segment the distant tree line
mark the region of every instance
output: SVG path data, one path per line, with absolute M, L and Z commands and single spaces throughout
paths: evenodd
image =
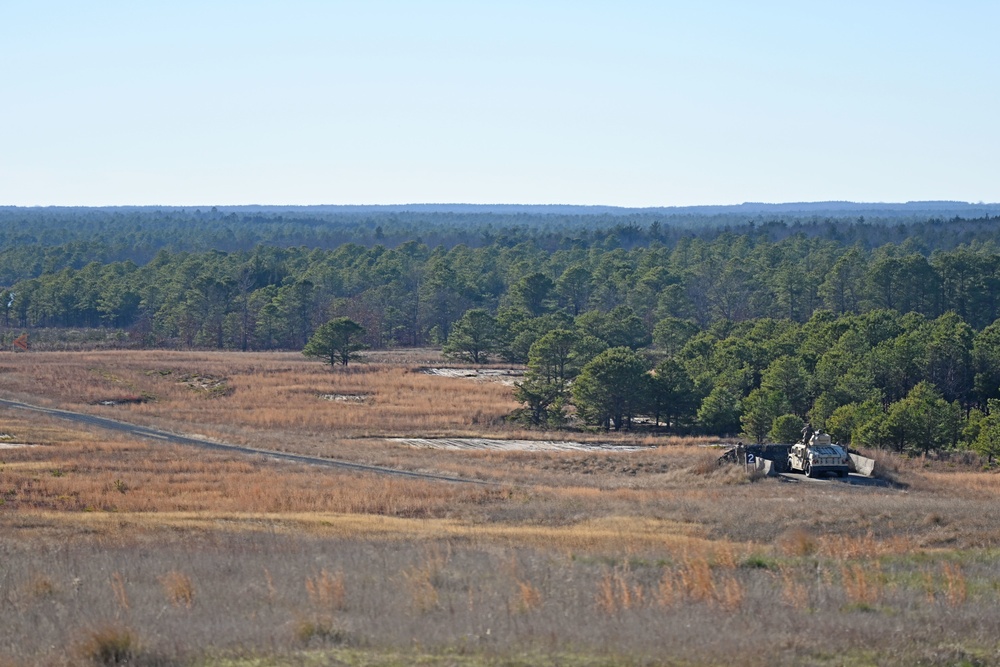
M 913 241 L 871 249 L 798 235 L 772 242 L 751 234 L 722 233 L 711 240 L 681 238 L 671 247 L 656 241 L 629 249 L 568 238 L 554 251 L 537 242 L 494 242 L 481 246 L 434 247 L 413 240 L 393 248 L 347 244 L 332 250 L 259 246 L 250 251 L 158 252 L 150 262 L 92 262 L 80 268 L 62 267 L 0 288 L 0 325 L 22 327 L 111 327 L 128 329 L 138 344 L 153 346 L 194 346 L 233 349 L 301 348 L 315 328 L 334 316 L 347 316 L 364 326 L 371 347 L 427 345 L 446 342 L 453 326 L 468 309 L 482 309 L 497 317 L 500 328 L 516 328 L 521 339 L 508 342 L 502 356 L 510 361 L 526 361 L 530 338 L 550 320 L 588 314 L 599 327 L 605 314 L 626 307 L 632 331 L 621 333 L 621 340 L 652 335 L 655 324 L 669 318 L 688 320 L 703 329 L 718 321 L 741 322 L 765 317 L 803 323 L 823 309 L 839 315 L 891 310 L 934 318 L 951 311 L 978 331 L 1000 317 L 1000 251 L 990 242 L 925 253 Z
M 32 208 L 0 207 L 0 286 L 69 268 L 80 269 L 93 261 L 102 264 L 129 261 L 141 266 L 151 261 L 163 249 L 172 254 L 213 250 L 229 253 L 251 251 L 260 246 L 333 250 L 347 244 L 393 248 L 415 241 L 433 248 L 508 246 L 527 243 L 549 252 L 576 246 L 631 249 L 656 243 L 672 248 L 682 240 L 699 239 L 709 243 L 721 235 L 734 234 L 774 243 L 794 236 L 831 241 L 843 247 L 857 245 L 866 250 L 908 241 L 922 254 L 978 243 L 1000 243 L 1000 228 L 996 223 L 999 206 L 949 208 L 929 205 L 924 216 L 906 206 L 868 211 L 869 217 L 846 217 L 833 211 L 779 213 L 780 207 L 762 207 L 751 215 L 729 207 L 709 207 L 702 213 L 644 211 L 569 213 L 574 207 L 550 207 L 554 212 L 527 214 L 514 207 L 497 207 L 489 212 L 477 212 L 476 207 L 453 207 L 455 211 L 397 211 L 387 207 L 363 207 L 329 210 L 325 207 L 232 207 L 228 209 L 132 208 Z

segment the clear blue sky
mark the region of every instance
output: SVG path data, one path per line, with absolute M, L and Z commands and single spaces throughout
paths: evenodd
M 640 206 L 831 200 L 896 201 L 930 199 L 1000 202 L 1000 51 L 997 47 L 1000 1 L 823 2 L 791 1 L 422 1 L 44 1 L 0 1 L 0 205 L 356 204 L 429 202 L 598 204 Z

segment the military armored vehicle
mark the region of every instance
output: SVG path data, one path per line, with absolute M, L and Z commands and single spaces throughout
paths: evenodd
M 829 473 L 833 473 L 841 477 L 845 476 L 849 473 L 850 461 L 849 455 L 845 448 L 832 443 L 830 435 L 820 431 L 793 445 L 789 451 L 788 466 L 790 471 L 803 473 L 809 477 L 816 477 Z

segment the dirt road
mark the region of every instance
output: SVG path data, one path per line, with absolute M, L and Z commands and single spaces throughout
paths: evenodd
M 11 400 L 0 399 L 0 408 L 18 409 L 36 412 L 77 423 L 129 434 L 144 438 L 180 445 L 197 447 L 202 449 L 256 456 L 261 456 L 276 460 L 369 473 L 457 483 L 488 485 L 495 485 L 494 482 L 429 473 L 425 473 L 363 464 L 340 460 L 273 451 L 238 445 L 217 442 L 175 434 L 169 432 L 78 412 L 48 408 Z
M 784 481 L 800 483 L 819 484 L 838 484 L 850 486 L 869 487 L 877 487 L 890 486 L 889 483 L 882 479 L 872 477 L 868 477 L 855 473 L 850 473 L 848 476 L 841 478 L 834 476 L 826 476 L 810 478 L 802 474 L 784 472 L 777 475 Z

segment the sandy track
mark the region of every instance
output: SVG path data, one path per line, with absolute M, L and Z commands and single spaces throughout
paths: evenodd
M 412 447 L 462 451 L 545 451 L 610 452 L 629 452 L 642 450 L 650 447 L 599 443 L 590 443 L 551 441 L 505 440 L 473 438 L 452 439 L 448 438 L 423 439 L 419 438 L 394 438 L 389 441 L 407 445 Z

